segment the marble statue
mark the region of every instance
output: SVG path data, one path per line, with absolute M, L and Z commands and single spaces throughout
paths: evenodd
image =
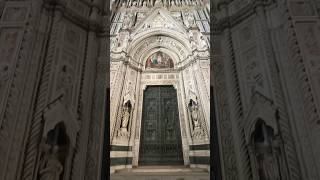
M 257 150 L 257 160 L 260 171 L 259 175 L 261 179 L 266 180 L 279 180 L 281 179 L 280 170 L 280 154 L 277 150 L 279 145 L 270 134 L 270 131 L 267 130 L 267 127 L 264 123 L 262 126 L 263 141 L 256 144 L 257 147 L 259 147 Z
M 191 117 L 194 125 L 194 129 L 198 129 L 200 126 L 198 118 L 198 105 L 196 105 L 193 101 L 192 104 L 190 108 L 191 110 Z
M 54 147 L 52 150 L 52 152 L 45 155 L 42 161 L 43 161 L 42 168 L 41 166 L 40 173 L 40 180 L 60 180 L 60 176 L 63 170 L 63 166 L 59 160 L 58 157 L 58 147 Z
M 126 132 L 127 130 L 128 125 L 130 117 L 130 107 L 129 109 L 128 105 L 125 105 L 123 110 L 123 114 L 121 126 L 121 131 L 122 131 Z
M 204 38 L 205 37 L 201 35 L 199 39 L 199 40 L 198 50 L 204 50 L 208 49 L 208 46 Z
M 276 162 L 277 158 L 272 154 L 274 153 L 266 153 L 268 154 L 264 154 L 262 162 L 263 175 L 265 180 L 280 180 L 279 169 L 277 161 Z
M 193 38 L 194 37 L 190 38 L 191 49 L 193 50 L 197 49 L 197 45 L 194 40 Z
M 126 29 L 130 28 L 132 24 L 131 21 L 132 23 L 132 19 L 133 15 L 131 13 L 127 13 L 124 17 L 123 24 L 123 28 Z
M 186 25 L 189 29 L 191 27 L 195 27 L 195 21 L 192 13 L 188 13 L 186 14 L 187 18 L 187 23 Z

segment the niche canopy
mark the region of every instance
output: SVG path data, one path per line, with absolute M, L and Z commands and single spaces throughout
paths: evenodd
M 145 69 L 152 69 L 150 68 L 158 69 L 173 68 L 173 61 L 171 57 L 164 53 L 160 51 L 154 53 L 147 58 L 145 67 L 147 68 Z

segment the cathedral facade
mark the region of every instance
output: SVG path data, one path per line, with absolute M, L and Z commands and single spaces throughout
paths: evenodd
M 114 0 L 110 1 L 102 0 L 0 0 L 0 180 L 98 180 L 110 178 L 115 180 L 128 179 L 148 179 L 201 180 L 205 179 L 228 180 L 320 180 L 320 129 L 320 51 L 319 0 Z M 150 171 L 161 173 L 150 176 Z
M 193 167 L 200 167 L 209 170 L 210 152 L 209 144 L 210 132 L 210 77 L 209 42 L 210 29 L 209 22 L 209 4 L 198 1 L 166 1 L 116 1 L 113 5 L 111 32 L 111 54 L 110 75 L 111 89 L 110 134 L 111 150 L 110 157 L 112 174 L 116 169 L 130 168 L 145 165 L 183 165 Z

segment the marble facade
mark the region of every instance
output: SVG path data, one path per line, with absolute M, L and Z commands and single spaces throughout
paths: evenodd
M 218 179 L 260 180 L 265 179 L 320 180 L 320 144 L 319 140 L 320 110 L 319 16 L 320 0 L 216 0 L 212 1 L 204 0 L 115 0 L 109 1 L 101 0 L 0 0 L 0 180 L 48 180 L 52 179 L 99 180 L 111 172 L 116 179 L 126 179 L 130 176 L 148 170 L 139 168 L 139 150 L 144 89 L 151 85 L 172 85 L 177 91 L 184 163 L 183 167 L 169 167 L 174 176 L 156 174 L 151 178 L 182 179 L 207 179 L 209 173 L 201 170 L 210 168 L 212 176 Z M 161 52 L 172 59 L 172 65 L 146 66 L 147 58 Z M 199 104 L 196 109 L 189 108 L 189 102 Z M 145 173 L 136 178 L 149 179 Z M 209 164 L 209 157 L 213 159 L 214 164 Z M 169 171 L 159 168 L 156 172 Z M 110 105 L 106 102 L 110 96 Z
M 118 10 L 114 12 L 111 28 L 116 30 L 119 23 L 123 23 L 123 26 L 116 32 L 111 31 L 111 80 L 111 101 L 110 132 L 111 146 L 118 147 L 129 147 L 127 151 L 111 151 L 111 161 L 116 161 L 120 158 L 126 158 L 130 161 L 115 162 L 116 165 L 111 166 L 111 172 L 125 168 L 138 167 L 140 141 L 143 95 L 147 86 L 160 85 L 173 85 L 177 92 L 179 115 L 184 161 L 185 166 L 198 167 L 209 169 L 209 160 L 210 154 L 209 150 L 210 126 L 210 92 L 209 83 L 210 75 L 209 46 L 207 36 L 209 32 L 202 33 L 197 26 L 191 26 L 190 23 L 196 24 L 194 14 L 197 13 L 195 7 L 202 8 L 201 13 L 208 13 L 205 4 L 194 6 L 189 6 L 183 5 L 166 7 L 162 2 L 148 7 L 117 5 Z M 129 131 L 125 134 L 119 134 L 121 117 L 121 111 L 122 105 L 129 102 L 133 105 L 133 111 L 130 120 Z M 147 64 L 150 56 L 162 53 L 172 59 L 173 66 L 162 67 L 156 66 L 152 68 Z M 199 130 L 194 131 L 191 113 L 187 106 L 191 99 L 199 105 Z M 194 157 L 207 158 L 207 162 L 197 163 L 189 159 Z M 202 146 L 207 146 L 207 149 L 201 150 L 189 150 L 193 146 Z M 132 18 L 139 15 L 143 17 L 135 20 Z

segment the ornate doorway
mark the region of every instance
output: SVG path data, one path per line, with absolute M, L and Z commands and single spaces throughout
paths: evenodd
M 148 86 L 144 93 L 143 106 L 142 118 L 141 135 L 141 140 L 139 154 L 139 165 L 183 165 L 184 163 L 182 149 L 181 131 L 180 130 L 179 116 L 177 98 L 177 93 L 173 86 Z

